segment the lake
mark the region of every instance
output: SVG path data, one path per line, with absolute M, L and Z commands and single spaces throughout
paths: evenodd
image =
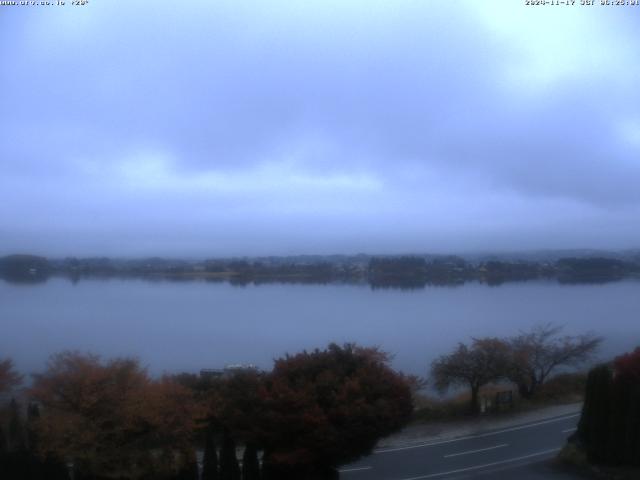
M 276 284 L 240 286 L 200 281 L 151 281 L 140 279 L 83 279 L 77 283 L 54 277 L 41 284 L 15 284 L 0 280 L 0 358 L 11 356 L 22 372 L 33 372 L 42 369 L 49 354 L 67 349 L 90 351 L 108 357 L 120 355 L 137 356 L 153 373 L 187 371 L 197 372 L 202 368 L 220 368 L 229 363 L 250 363 L 268 369 L 276 357 L 337 342 L 353 341 L 365 346 L 377 345 L 394 355 L 393 366 L 409 373 L 426 375 L 430 362 L 437 356 L 453 349 L 458 341 L 468 341 L 470 337 L 511 335 L 537 324 L 551 322 L 565 326 L 565 333 L 574 334 L 592 331 L 606 338 L 599 355 L 605 359 L 640 345 L 640 282 L 631 280 L 597 285 L 562 285 L 551 281 L 508 283 L 499 286 L 471 283 L 453 287 L 429 287 L 417 290 L 373 289 L 365 285 L 314 285 Z

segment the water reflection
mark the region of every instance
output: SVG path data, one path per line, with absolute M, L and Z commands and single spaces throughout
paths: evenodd
M 155 277 L 151 279 L 71 276 L 53 277 L 41 283 L 14 283 L 0 280 L 0 319 L 4 328 L 0 340 L 0 352 L 15 359 L 20 369 L 26 372 L 40 370 L 49 354 L 66 349 L 88 350 L 108 356 L 133 355 L 160 371 L 198 371 L 202 368 L 217 368 L 229 363 L 251 363 L 268 369 L 273 358 L 287 353 L 323 346 L 333 341 L 340 343 L 354 341 L 364 345 L 378 345 L 395 355 L 394 366 L 410 373 L 424 375 L 432 359 L 471 337 L 514 335 L 536 324 L 550 322 L 565 326 L 567 335 L 592 331 L 606 338 L 602 353 L 603 358 L 640 345 L 640 324 L 636 321 L 640 307 L 639 282 L 628 280 L 602 284 L 560 284 L 555 281 L 511 282 L 492 287 L 478 282 L 441 286 L 374 286 L 367 284 L 333 284 L 230 282 L 221 278 L 192 279 Z

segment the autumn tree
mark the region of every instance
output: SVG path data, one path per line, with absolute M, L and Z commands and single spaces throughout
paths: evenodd
M 519 335 L 509 340 L 511 355 L 508 377 L 517 385 L 520 395 L 524 398 L 530 398 L 534 396 L 538 389 L 557 368 L 564 367 L 576 367 L 588 361 L 593 355 L 602 341 L 601 338 L 589 333 L 576 336 L 561 336 L 562 327 L 546 324 L 534 327 L 531 331 Z
M 10 359 L 0 360 L 0 394 L 8 391 L 17 386 L 21 384 L 22 380 L 22 375 L 15 371 L 12 360 Z
M 145 473 L 139 469 L 147 461 L 149 450 L 167 448 L 181 452 L 190 445 L 190 438 L 193 427 L 193 411 L 190 391 L 168 379 L 152 380 L 136 359 L 121 358 L 103 362 L 97 356 L 72 352 L 65 352 L 51 357 L 45 372 L 34 376 L 34 382 L 30 391 L 32 398 L 42 405 L 42 416 L 37 422 L 38 445 L 42 456 L 49 454 L 75 463 L 78 473 L 97 478 L 119 476 L 137 478 Z
M 509 358 L 509 348 L 505 342 L 497 338 L 474 339 L 469 347 L 461 342 L 453 353 L 441 356 L 431 364 L 431 373 L 436 387 L 443 393 L 453 386 L 464 386 L 470 388 L 471 393 L 470 404 L 470 411 L 474 414 L 479 413 L 480 409 L 479 398 L 479 392 L 481 387 L 491 382 L 497 381 L 506 375 Z
M 333 478 L 339 465 L 350 462 L 371 451 L 378 439 L 400 429 L 410 417 L 412 410 L 411 392 L 405 378 L 390 368 L 387 355 L 377 349 L 363 348 L 350 344 L 342 346 L 331 344 L 327 349 L 301 353 L 276 360 L 274 368 L 268 378 L 265 392 L 264 435 L 261 444 L 264 450 L 263 465 L 264 478 L 281 480 L 296 479 Z
M 19 403 L 12 397 L 9 408 L 9 425 L 8 429 L 9 445 L 10 450 L 17 451 L 26 451 L 26 446 L 25 429 L 23 423 Z

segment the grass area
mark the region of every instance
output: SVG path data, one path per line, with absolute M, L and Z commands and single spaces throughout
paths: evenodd
M 597 480 L 636 480 L 640 479 L 640 468 L 636 467 L 618 467 L 593 465 L 588 462 L 586 453 L 575 444 L 569 443 L 559 453 L 557 459 L 558 465 L 564 469 L 577 473 L 587 478 L 591 478 Z
M 520 398 L 514 385 L 488 385 L 481 390 L 480 396 L 490 401 L 492 405 L 484 415 L 499 415 L 507 413 L 524 412 L 548 406 L 582 402 L 584 395 L 586 377 L 585 373 L 558 374 L 540 388 L 535 397 L 531 399 Z M 431 421 L 454 420 L 469 417 L 470 392 L 463 392 L 455 396 L 444 399 L 418 393 L 415 397 L 416 408 L 414 414 L 413 422 L 420 423 Z M 495 399 L 497 392 L 502 392 L 507 390 L 513 390 L 513 403 L 511 407 L 502 405 L 499 409 L 495 408 Z

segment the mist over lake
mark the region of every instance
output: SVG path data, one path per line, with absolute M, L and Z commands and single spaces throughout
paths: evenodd
M 0 348 L 4 355 L 13 358 L 18 369 L 26 373 L 42 369 L 49 355 L 65 349 L 88 351 L 105 356 L 137 356 L 154 374 L 215 368 L 234 363 L 250 363 L 269 370 L 274 358 L 305 349 L 321 348 L 330 342 L 356 342 L 365 346 L 377 345 L 394 355 L 393 366 L 408 373 L 426 375 L 431 361 L 438 355 L 449 352 L 459 341 L 468 341 L 471 337 L 512 335 L 538 324 L 550 322 L 565 326 L 565 334 L 578 334 L 591 331 L 605 338 L 598 357 L 605 360 L 640 344 L 640 281 L 628 280 L 603 284 L 567 285 L 551 281 L 516 282 L 493 286 L 473 282 L 453 287 L 429 287 L 414 290 L 372 289 L 367 285 L 313 285 L 275 284 L 239 286 L 201 281 L 151 281 L 140 279 L 83 279 L 76 284 L 65 278 L 54 277 L 41 284 L 16 284 L 0 280 L 0 319 L 3 325 Z

